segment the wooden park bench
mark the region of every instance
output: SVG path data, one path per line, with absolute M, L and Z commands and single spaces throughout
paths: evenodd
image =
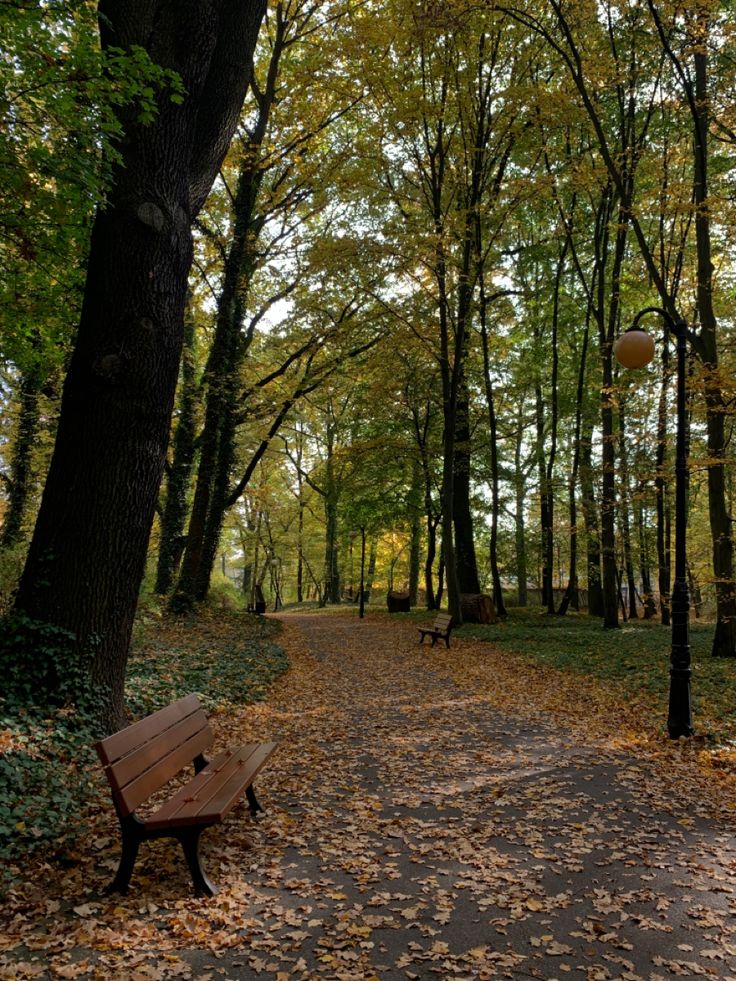
M 276 748 L 276 743 L 254 743 L 226 750 L 208 763 L 203 754 L 213 745 L 214 736 L 197 696 L 189 695 L 99 742 L 95 747 L 106 771 L 122 833 L 122 855 L 117 873 L 108 891 L 127 891 L 140 843 L 145 840 L 170 836 L 180 842 L 197 892 L 212 896 L 218 891 L 205 874 L 199 855 L 199 838 L 205 827 L 221 822 L 245 792 L 252 815 L 261 810 L 252 786 L 254 779 Z M 193 766 L 195 775 L 161 802 L 150 815 L 140 817 L 136 812 L 189 765 Z
M 431 627 L 418 628 L 420 633 L 420 638 L 419 642 L 421 645 L 426 635 L 432 638 L 431 644 L 433 647 L 439 638 L 444 639 L 447 647 L 449 648 L 449 640 L 451 631 L 453 626 L 452 617 L 449 613 L 441 612 L 437 614 Z

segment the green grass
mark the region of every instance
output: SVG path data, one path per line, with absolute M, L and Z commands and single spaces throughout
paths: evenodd
M 459 635 L 490 641 L 499 648 L 534 662 L 572 673 L 587 675 L 621 687 L 635 698 L 650 698 L 660 704 L 665 703 L 669 684 L 669 660 L 671 631 L 657 622 L 629 621 L 616 630 L 605 630 L 599 620 L 580 614 L 570 614 L 563 618 L 551 617 L 537 609 L 511 608 L 507 619 L 494 625 L 464 624 Z M 694 621 L 690 627 L 692 667 L 692 705 L 696 731 L 719 742 L 736 741 L 736 659 L 713 658 L 710 653 L 714 625 Z

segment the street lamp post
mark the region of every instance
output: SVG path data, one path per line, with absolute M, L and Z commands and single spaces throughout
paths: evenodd
M 686 343 L 689 335 L 686 320 L 672 317 L 664 308 L 648 307 L 637 313 L 631 326 L 616 342 L 614 353 L 621 364 L 627 368 L 644 367 L 654 356 L 654 341 L 639 325 L 641 318 L 650 313 L 656 313 L 662 318 L 670 334 L 675 337 L 677 358 L 677 420 L 675 479 L 675 574 L 671 605 L 672 629 L 669 704 L 667 726 L 670 738 L 693 735 L 691 707 L 691 663 L 689 637 L 689 592 L 687 582 L 686 528 L 687 524 L 687 487 L 688 479 L 686 441 Z

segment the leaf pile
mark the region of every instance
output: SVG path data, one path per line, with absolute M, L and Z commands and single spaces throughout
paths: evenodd
M 191 692 L 199 694 L 204 705 L 210 710 L 228 705 L 248 704 L 263 698 L 273 680 L 287 669 L 288 661 L 282 649 L 274 640 L 279 627 L 275 621 L 229 612 L 202 609 L 195 617 L 161 620 L 157 625 L 149 624 L 131 658 L 126 679 L 126 703 L 133 719 L 147 714 Z

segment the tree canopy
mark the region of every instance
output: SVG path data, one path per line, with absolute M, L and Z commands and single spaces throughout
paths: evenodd
M 467 594 L 490 593 L 500 614 L 533 601 L 553 616 L 583 608 L 612 630 L 628 617 L 670 617 L 675 405 L 667 317 L 688 321 L 688 577 L 696 614 L 713 619 L 713 654 L 736 657 L 736 602 L 732 539 L 733 460 L 734 99 L 733 10 L 724 0 L 483 3 L 424 0 L 272 0 L 267 4 L 211 0 L 204 30 L 192 5 L 175 25 L 132 0 L 108 0 L 96 11 L 87 3 L 8 4 L 4 9 L 0 219 L 3 503 L 2 580 L 8 615 L 69 633 L 72 659 L 105 695 L 108 726 L 120 713 L 127 647 L 139 589 L 163 596 L 172 610 L 190 609 L 224 587 L 252 607 L 256 585 L 275 603 L 352 601 L 357 597 L 356 551 L 366 536 L 365 582 L 376 597 L 394 589 L 431 609 L 446 603 L 458 622 Z M 613 358 L 613 341 L 650 305 L 658 356 L 647 372 L 626 373 Z

